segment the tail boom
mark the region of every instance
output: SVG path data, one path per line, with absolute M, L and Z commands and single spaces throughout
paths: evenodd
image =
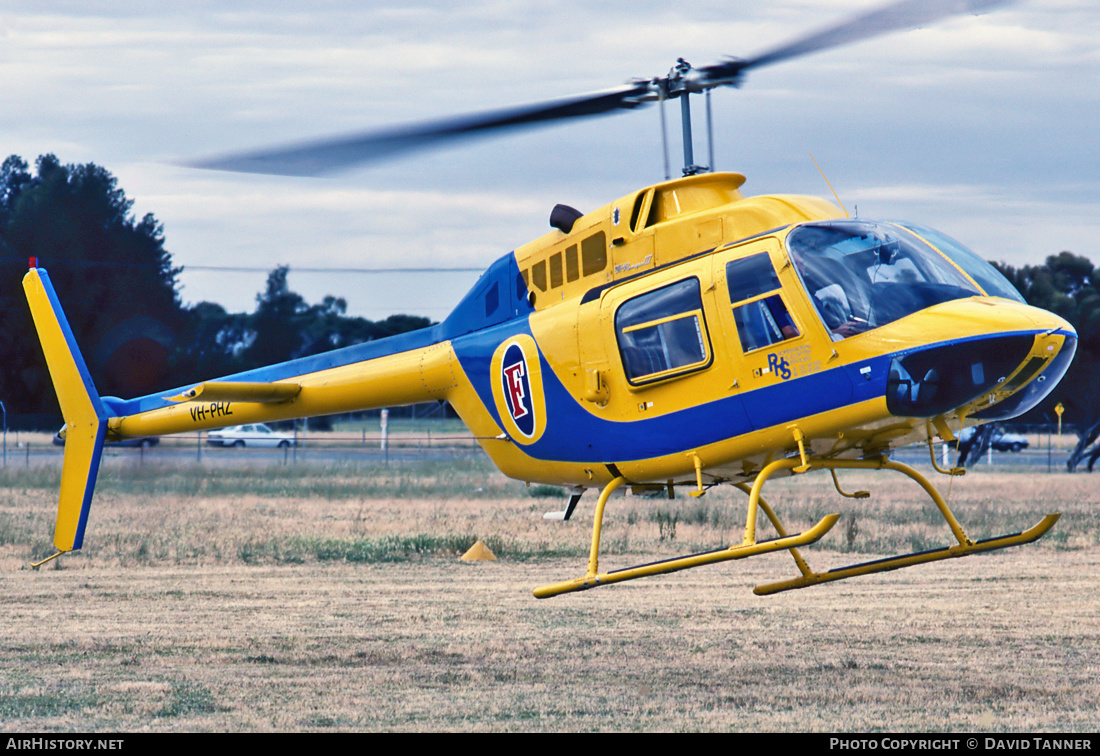
M 130 437 L 155 436 L 198 431 L 250 423 L 275 421 L 396 406 L 447 399 L 457 384 L 457 358 L 448 341 L 366 360 L 269 382 L 210 381 L 168 397 L 156 408 L 132 414 L 117 414 L 108 421 L 111 436 Z M 130 403 L 119 402 L 120 410 Z

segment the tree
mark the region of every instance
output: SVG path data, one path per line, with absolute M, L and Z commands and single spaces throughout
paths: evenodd
M 281 265 L 269 273 L 264 292 L 257 296 L 257 309 L 249 319 L 250 334 L 244 339 L 248 345 L 243 351 L 243 361 L 247 367 L 256 367 L 312 355 L 425 327 L 432 323 L 428 318 L 405 315 L 394 315 L 381 322 L 374 322 L 363 318 L 346 316 L 346 300 L 329 295 L 318 304 L 310 305 L 298 294 L 290 289 L 287 280 L 289 268 Z
M 257 296 L 257 307 L 250 320 L 250 328 L 253 334 L 251 342 L 244 351 L 244 360 L 250 367 L 280 362 L 303 356 L 301 331 L 303 316 L 309 308 L 302 297 L 289 289 L 287 282 L 288 267 L 282 266 L 272 270 L 268 277 L 265 291 Z
M 177 280 L 178 271 L 164 245 L 163 228 L 151 213 L 138 220 L 131 214 L 132 203 L 109 172 L 96 165 L 62 165 L 54 155 L 42 155 L 32 176 L 24 159 L 11 155 L 0 167 L 0 275 L 3 281 L 0 314 L 4 327 L 0 342 L 0 354 L 6 356 L 0 369 L 0 396 L 19 412 L 56 412 L 56 402 L 20 285 L 29 258 L 37 258 L 47 268 L 101 395 L 130 395 L 152 391 L 172 369 L 172 356 L 183 320 Z
M 236 373 L 245 369 L 244 351 L 253 338 L 248 315 L 243 313 L 229 313 L 219 304 L 203 301 L 186 310 L 184 332 L 187 336 L 178 341 L 176 363 L 179 370 L 169 379 L 173 385 L 180 386 Z
M 1100 289 L 1096 288 L 1100 280 L 1096 269 L 1088 258 L 1065 251 L 1049 257 L 1043 266 L 1027 266 L 1017 269 L 1003 264 L 997 266 L 1030 304 L 1054 312 L 1067 320 L 1078 332 L 1078 345 L 1074 360 L 1062 381 L 1048 397 L 1026 417 L 1031 420 L 1050 422 L 1054 415 L 1053 406 L 1059 402 L 1064 405 L 1066 417 L 1075 428 L 1079 441 L 1067 460 L 1067 468 L 1072 472 L 1086 458 L 1090 467 L 1100 455 L 1100 446 L 1090 449 L 1100 436 Z

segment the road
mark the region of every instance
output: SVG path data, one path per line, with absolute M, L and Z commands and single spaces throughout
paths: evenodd
M 197 443 L 193 440 L 172 438 L 152 448 L 117 447 L 105 446 L 103 460 L 129 460 L 139 463 L 198 463 L 204 465 L 229 465 L 292 464 L 308 462 L 338 463 L 359 462 L 407 462 L 449 459 L 481 454 L 480 449 L 464 438 L 459 444 L 437 439 L 431 443 L 403 442 L 384 451 L 376 444 L 363 444 L 359 442 L 311 442 L 297 448 L 215 447 Z M 0 462 L 4 467 L 61 466 L 63 447 L 40 441 L 8 446 L 6 457 Z
M 229 465 L 292 464 L 308 462 L 337 463 L 387 461 L 397 463 L 450 459 L 483 453 L 467 438 L 438 438 L 432 439 L 406 439 L 386 450 L 381 449 L 377 441 L 364 443 L 351 438 L 343 439 L 309 440 L 301 447 L 286 449 L 264 448 L 231 448 L 213 447 L 184 438 L 167 439 L 159 445 L 148 449 L 136 448 L 106 447 L 103 459 L 131 460 L 143 464 L 147 462 L 194 462 L 205 465 Z M 971 469 L 980 470 L 1026 470 L 1036 472 L 1063 472 L 1069 446 L 1049 449 L 1044 446 L 1015 452 L 990 452 Z M 32 443 L 9 445 L 2 463 L 5 467 L 60 465 L 64 448 L 47 443 Z M 929 451 L 925 445 L 915 445 L 895 451 L 893 459 L 924 469 L 930 467 Z M 945 465 L 942 444 L 937 444 L 937 462 L 946 467 L 954 457 L 954 451 L 950 448 Z

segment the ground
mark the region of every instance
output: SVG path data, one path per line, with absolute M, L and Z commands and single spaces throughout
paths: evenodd
M 1096 731 L 1100 726 L 1100 551 L 1094 489 L 1088 476 L 1009 473 L 968 476 L 951 482 L 952 504 L 975 539 L 1027 528 L 1046 510 L 1066 512 L 1053 533 L 1036 544 L 762 598 L 751 587 L 795 574 L 789 555 L 776 554 L 542 600 L 532 598 L 533 587 L 580 575 L 586 566 L 592 501 L 583 502 L 573 523 L 549 522 L 540 513 L 560 506 L 552 491 L 529 491 L 473 463 L 411 469 L 289 471 L 276 465 L 249 476 L 168 472 L 146 464 L 106 472 L 84 550 L 36 571 L 26 566 L 52 530 L 52 483 L 9 474 L 0 508 L 0 588 L 6 617 L 0 632 L 0 729 L 8 731 L 331 731 L 335 730 L 562 731 Z M 816 569 L 834 567 L 951 538 L 909 482 L 889 482 L 863 502 L 840 499 L 826 477 L 803 477 L 777 485 L 769 498 L 800 527 L 827 510 L 843 513 L 836 532 L 804 553 Z M 602 567 L 612 568 L 703 548 L 738 531 L 745 497 L 714 491 L 701 501 L 622 498 L 610 502 Z M 467 564 L 457 557 L 478 536 L 497 550 L 499 561 Z M 844 477 L 848 488 L 872 486 L 879 479 L 863 474 Z

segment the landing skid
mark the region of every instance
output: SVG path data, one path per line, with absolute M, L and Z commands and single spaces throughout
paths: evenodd
M 756 586 L 754 594 L 764 595 L 941 560 L 956 558 L 1033 542 L 1047 533 L 1059 519 L 1060 514 L 1049 514 L 1033 527 L 1023 532 L 976 541 L 971 540 L 953 514 L 939 491 L 922 475 L 910 466 L 884 458 L 865 460 L 808 460 L 804 454 L 799 457 L 777 460 L 764 467 L 757 475 L 752 485 L 738 484 L 738 488 L 749 495 L 745 534 L 742 542 L 726 548 L 653 562 L 628 568 L 600 573 L 598 567 L 598 556 L 604 507 L 611 494 L 627 481 L 618 476 L 601 491 L 594 515 L 592 541 L 588 568 L 584 576 L 534 589 L 535 598 L 546 598 L 624 581 L 784 550 L 790 551 L 801 574 L 793 579 Z M 805 472 L 814 469 L 829 469 L 839 492 L 844 496 L 864 498 L 867 492 L 848 494 L 841 490 L 835 474 L 836 469 L 890 469 L 908 476 L 922 487 L 939 509 L 957 542 L 952 546 L 870 561 L 822 572 L 813 571 L 797 548 L 818 541 L 836 524 L 840 514 L 829 514 L 806 532 L 790 535 L 760 492 L 765 482 L 779 471 Z M 758 541 L 756 537 L 756 518 L 761 509 L 775 529 L 779 537 Z
M 801 577 L 779 582 L 756 586 L 753 591 L 757 595 L 770 595 L 785 591 L 857 576 L 900 569 L 904 567 L 952 558 L 960 558 L 971 554 L 985 552 L 1033 542 L 1047 533 L 1060 518 L 1060 514 L 1049 514 L 1033 527 L 1020 533 L 981 540 L 967 546 L 959 545 L 866 562 L 820 573 L 805 571 Z
M 956 545 L 875 560 L 821 572 L 814 572 L 795 548 L 790 550 L 801 575 L 790 580 L 755 586 L 755 595 L 769 595 L 780 592 L 853 577 L 895 570 L 910 566 L 966 556 L 1030 543 L 1044 536 L 1060 518 L 1060 513 L 1047 514 L 1038 524 L 1022 532 L 975 541 L 970 538 L 954 516 L 941 494 L 924 476 L 908 465 L 883 458 L 878 460 L 822 460 L 809 462 L 809 469 L 890 469 L 908 476 L 921 486 L 937 506 L 957 541 Z M 759 491 L 766 479 L 779 470 L 790 469 L 799 464 L 800 459 L 784 459 L 771 463 L 760 472 L 750 491 L 750 512 L 753 495 L 759 496 Z M 780 522 L 761 500 L 762 507 L 779 533 L 783 532 Z

